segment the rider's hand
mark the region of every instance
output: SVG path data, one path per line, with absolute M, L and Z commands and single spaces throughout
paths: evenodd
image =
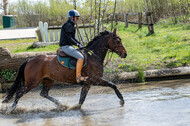
M 80 43 L 78 47 L 80 48 L 82 48 L 85 47 L 81 44 Z

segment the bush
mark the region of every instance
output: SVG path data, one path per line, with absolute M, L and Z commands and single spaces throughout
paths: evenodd
M 16 71 L 7 69 L 2 69 L 0 72 L 0 74 L 3 78 L 4 79 L 8 81 L 13 81 L 13 79 L 14 79 L 16 75 Z

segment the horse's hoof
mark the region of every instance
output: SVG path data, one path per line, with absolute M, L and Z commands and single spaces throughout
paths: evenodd
M 6 109 L 8 110 L 4 113 L 7 115 L 12 113 L 16 108 L 16 106 L 13 107 L 9 108 L 11 109 Z
M 77 104 L 67 109 L 68 110 L 76 110 L 81 109 L 81 104 Z
M 63 111 L 68 109 L 69 107 L 66 105 L 62 105 L 58 106 L 58 110 L 59 109 Z
M 121 100 L 120 103 L 121 106 L 124 106 L 125 103 L 124 100 Z

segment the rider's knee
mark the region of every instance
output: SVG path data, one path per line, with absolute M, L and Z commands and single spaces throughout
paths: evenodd
M 77 59 L 82 59 L 80 60 L 84 61 L 84 56 L 79 56 L 81 57 Z

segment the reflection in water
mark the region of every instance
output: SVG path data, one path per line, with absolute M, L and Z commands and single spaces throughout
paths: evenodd
M 124 107 L 120 107 L 119 100 L 112 89 L 103 87 L 92 87 L 81 110 L 77 110 L 63 111 L 59 109 L 51 102 L 39 96 L 40 91 L 38 90 L 30 92 L 23 97 L 21 99 L 14 114 L 5 115 L 2 111 L 10 107 L 12 103 L 4 104 L 2 105 L 0 102 L 0 126 L 11 125 L 17 125 L 28 126 L 32 125 L 45 126 L 73 125 L 90 126 L 104 125 L 139 126 L 172 126 L 181 125 L 179 126 L 189 125 L 190 109 L 190 80 L 184 79 L 186 80 L 178 80 L 155 82 L 149 82 L 145 84 L 122 84 L 116 85 L 122 93 L 126 103 Z M 50 90 L 50 95 L 58 99 L 62 104 L 70 106 L 74 104 L 78 103 L 81 88 L 76 87 L 74 88 L 70 88 L 54 89 Z M 2 97 L 1 93 L 0 97 Z

